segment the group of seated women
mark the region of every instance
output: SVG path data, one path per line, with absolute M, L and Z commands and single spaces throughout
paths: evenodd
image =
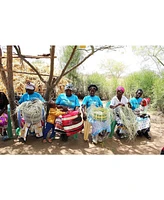
M 19 134 L 19 138 L 23 138 L 25 141 L 29 130 L 36 133 L 36 137 L 43 137 L 43 143 L 47 142 L 51 143 L 54 138 L 55 140 L 56 132 L 59 132 L 62 140 L 67 141 L 69 136 L 76 134 L 84 129 L 84 141 L 89 141 L 89 135 L 91 132 L 92 138 L 92 142 L 96 144 L 100 141 L 102 141 L 102 136 L 107 139 L 107 136 L 111 130 L 110 126 L 112 121 L 110 120 L 111 112 L 107 112 L 112 109 L 114 114 L 114 119 L 118 127 L 116 132 L 120 139 L 125 137 L 126 135 L 120 125 L 120 116 L 119 112 L 120 108 L 127 106 L 130 109 L 139 117 L 147 115 L 147 107 L 149 99 L 145 99 L 141 98 L 143 92 L 141 88 L 136 91 L 136 96 L 128 100 L 124 95 L 125 89 L 119 85 L 116 90 L 116 95 L 111 99 L 110 104 L 107 108 L 103 108 L 103 103 L 100 98 L 96 93 L 98 91 L 98 87 L 94 84 L 88 85 L 88 90 L 89 94 L 84 97 L 82 101 L 81 106 L 77 96 L 73 92 L 73 85 L 68 83 L 65 87 L 65 92 L 60 94 L 54 101 L 45 102 L 44 98 L 40 94 L 35 91 L 35 85 L 30 82 L 28 82 L 25 87 L 26 91 L 19 100 L 18 108 L 21 110 L 22 114 L 26 107 L 27 114 L 20 116 L 25 118 Z M 1 116 L 6 110 L 6 106 L 8 103 L 0 92 L 1 97 L 0 100 L 0 106 Z M 36 109 L 40 109 L 41 116 L 37 121 L 33 119 L 33 124 L 32 121 L 32 116 L 36 119 L 34 113 Z M 148 139 L 152 139 L 148 133 L 150 130 L 150 128 L 142 134 Z M 34 106 L 35 104 L 35 109 L 32 107 L 31 111 L 31 106 Z M 48 109 L 44 109 L 46 104 Z M 47 135 L 51 131 L 50 137 Z M 25 115 L 29 114 L 29 117 L 25 116 Z M 24 120 L 18 119 L 22 122 Z M 44 110 L 44 115 L 42 111 L 42 110 Z M 47 114 L 45 118 L 45 113 Z M 41 105 L 40 107 L 37 105 Z

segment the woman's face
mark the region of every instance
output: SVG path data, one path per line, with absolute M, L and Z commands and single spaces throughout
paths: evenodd
M 66 91 L 65 89 L 66 96 L 71 96 L 72 94 L 72 90 L 68 89 Z
M 141 97 L 142 96 L 142 92 L 141 91 L 137 91 L 136 93 L 136 97 L 137 99 Z
M 90 95 L 90 96 L 94 96 L 96 91 L 97 90 L 93 87 L 91 87 L 89 91 Z
M 26 89 L 26 91 L 29 95 L 34 93 L 34 90 L 32 90 Z
M 122 90 L 118 90 L 117 92 L 117 96 L 120 97 L 122 97 L 123 93 L 123 91 Z

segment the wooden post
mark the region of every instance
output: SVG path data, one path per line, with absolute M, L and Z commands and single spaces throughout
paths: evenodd
M 12 128 L 15 130 L 18 126 L 18 124 L 16 114 L 14 114 L 14 113 L 16 106 L 14 102 L 15 98 L 14 94 L 13 79 L 12 62 L 12 46 L 7 46 L 7 67 L 8 79 L 7 77 L 8 81 L 7 88 L 8 96 L 10 107 L 10 113 L 12 125 Z M 10 137 L 12 137 L 13 136 L 11 132 L 9 136 Z

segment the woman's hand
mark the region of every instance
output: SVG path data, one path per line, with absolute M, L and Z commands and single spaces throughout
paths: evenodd
M 83 113 L 83 120 L 86 121 L 87 119 L 87 114 L 85 113 Z
M 85 105 L 82 105 L 82 110 L 81 108 L 83 116 L 83 120 L 86 121 L 87 120 L 86 107 Z
M 50 99 L 47 103 L 50 104 L 54 104 L 55 102 L 54 101 Z
M 130 102 L 126 103 L 128 104 L 128 107 L 132 109 L 131 103 Z
M 120 102 L 119 104 L 120 106 L 124 106 L 126 105 Z
M 69 109 L 65 106 L 57 105 L 57 108 L 61 110 L 62 111 L 67 112 L 68 110 Z
M 124 106 L 126 105 L 120 102 L 115 106 L 115 108 L 119 106 Z

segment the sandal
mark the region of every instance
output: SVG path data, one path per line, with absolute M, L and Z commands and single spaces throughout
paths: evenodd
M 52 139 L 50 137 L 47 141 L 50 143 L 52 143 Z
M 147 135 L 149 136 L 145 137 L 149 140 L 151 140 L 151 136 Z
M 149 140 L 151 140 L 151 136 L 147 133 L 144 133 L 144 136 Z
M 48 141 L 45 139 L 44 138 L 42 142 L 45 143 Z

